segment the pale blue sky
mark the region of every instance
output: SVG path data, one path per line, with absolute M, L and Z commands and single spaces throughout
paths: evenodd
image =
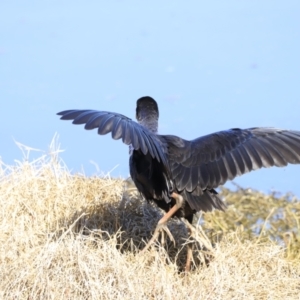
M 128 149 L 119 141 L 114 141 L 109 137 L 97 136 L 96 131 L 88 132 L 81 126 L 75 126 L 59 120 L 55 112 L 67 109 L 86 108 L 118 112 L 134 118 L 136 98 L 146 95 L 154 97 L 160 106 L 160 133 L 175 134 L 188 139 L 221 130 L 236 127 L 270 126 L 300 130 L 300 1 L 252 1 L 231 0 L 221 1 L 40 1 L 1 1 L 0 8 L 0 124 L 1 156 L 3 161 L 10 164 L 21 157 L 21 152 L 14 143 L 13 139 L 32 147 L 46 150 L 56 131 L 60 136 L 60 143 L 65 152 L 61 155 L 69 168 L 76 172 L 83 168 L 88 176 L 97 172 L 91 161 L 96 162 L 104 174 L 118 165 L 111 175 L 124 177 L 128 175 Z M 273 189 L 283 192 L 291 191 L 300 197 L 300 166 L 289 166 L 281 169 L 275 168 L 256 171 L 236 179 L 237 184 L 267 192 Z

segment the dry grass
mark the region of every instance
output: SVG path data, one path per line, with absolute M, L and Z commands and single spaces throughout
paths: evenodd
M 25 160 L 13 166 L 8 166 L 1 162 L 0 175 L 0 244 L 0 299 L 7 299 L 271 299 L 300 299 L 299 202 L 295 199 L 277 198 L 239 189 L 235 194 L 224 189 L 223 193 L 229 206 L 227 213 L 214 212 L 205 215 L 203 228 L 214 242 L 213 257 L 208 265 L 199 263 L 203 254 L 198 250 L 194 252 L 196 266 L 190 274 L 179 272 L 185 260 L 185 247 L 181 247 L 186 237 L 185 227 L 177 220 L 171 221 L 170 228 L 178 242 L 175 248 L 170 242 L 164 247 L 159 246 L 142 255 L 137 252 L 150 237 L 161 212 L 134 195 L 123 193 L 124 181 L 110 178 L 86 177 L 82 175 L 72 175 L 58 158 L 57 154 L 51 153 L 31 162 Z

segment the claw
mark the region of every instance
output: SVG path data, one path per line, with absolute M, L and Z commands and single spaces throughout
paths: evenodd
M 165 243 L 165 239 L 164 234 L 166 233 L 170 239 L 174 244 L 175 246 L 175 240 L 169 229 L 165 223 L 164 222 L 160 223 L 160 221 L 157 225 L 157 226 L 152 237 L 145 247 L 142 251 L 143 254 L 153 243 L 157 241 L 160 234 L 161 234 L 162 238 L 161 241 L 163 246 Z
M 166 224 L 167 224 L 168 220 L 181 208 L 184 202 L 182 196 L 173 192 L 171 196 L 176 200 L 176 204 L 161 218 L 157 225 L 153 235 L 151 239 L 142 251 L 143 254 L 158 238 L 160 233 L 162 234 L 162 244 L 166 243 L 165 242 L 164 235 L 166 232 L 170 239 L 175 245 L 175 240 L 173 236 L 168 228 Z
M 213 248 L 211 242 L 207 236 L 206 235 L 201 226 L 197 226 L 197 229 L 186 220 L 187 219 L 181 218 L 182 222 L 185 224 L 189 231 L 189 237 L 193 237 L 197 240 L 209 251 L 213 250 Z

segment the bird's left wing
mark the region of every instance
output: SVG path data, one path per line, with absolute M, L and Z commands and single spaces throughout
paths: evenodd
M 113 139 L 122 139 L 123 143 L 130 145 L 130 143 L 135 150 L 141 150 L 145 156 L 148 152 L 154 158 L 168 167 L 168 162 L 164 150 L 164 146 L 158 136 L 148 130 L 143 126 L 123 115 L 116 113 L 103 111 L 89 110 L 65 110 L 56 114 L 61 116 L 61 120 L 73 120 L 72 124 L 85 124 L 85 129 L 90 130 L 97 128 L 100 135 L 104 135 L 110 132 Z

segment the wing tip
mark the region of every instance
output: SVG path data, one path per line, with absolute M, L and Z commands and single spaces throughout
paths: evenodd
M 60 118 L 63 120 L 65 120 L 65 119 L 69 113 L 72 113 L 76 111 L 74 110 L 66 110 L 58 112 L 55 114 L 63 117 Z

